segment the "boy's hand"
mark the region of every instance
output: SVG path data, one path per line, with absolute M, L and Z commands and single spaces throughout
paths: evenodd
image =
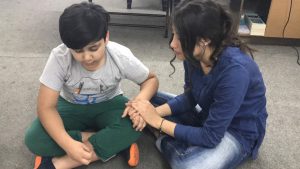
M 127 106 L 130 105 L 128 104 L 134 101 L 137 101 L 141 99 L 133 98 L 135 99 L 129 100 L 126 104 L 125 102 L 126 107 L 122 115 L 122 118 L 126 117 L 127 115 L 131 117 L 133 115 L 138 112 L 131 106 Z
M 92 156 L 92 150 L 85 145 L 84 143 L 77 141 L 74 140 L 73 142 L 69 144 L 66 151 L 67 155 L 71 157 L 72 159 L 77 161 L 81 163 L 82 164 L 87 165 L 91 162 Z
M 145 128 L 146 124 L 146 123 L 141 116 L 139 116 L 138 112 L 131 106 L 129 106 L 127 105 L 134 101 L 130 101 L 125 105 L 127 106 L 124 111 L 122 115 L 122 118 L 126 117 L 128 115 L 132 121 L 133 125 L 133 129 L 134 127 L 136 131 L 141 131 Z
M 141 116 L 140 117 L 136 110 L 132 107 L 131 106 L 127 106 L 123 113 L 122 117 L 124 118 L 125 117 L 128 115 L 132 121 L 133 125 L 133 129 L 134 127 L 136 131 L 142 131 L 146 125 L 146 123 Z M 132 102 L 131 100 L 130 102 Z
M 127 115 L 130 116 L 134 114 L 135 112 L 136 114 L 136 110 L 131 107 L 132 106 L 126 106 L 126 107 L 122 115 L 122 118 L 126 117 Z M 130 100 L 129 102 L 131 102 Z M 125 104 L 127 105 L 127 103 Z

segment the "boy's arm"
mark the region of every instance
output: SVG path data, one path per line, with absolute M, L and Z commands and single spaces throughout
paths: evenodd
M 56 107 L 57 101 L 59 94 L 59 92 L 53 90 L 42 84 L 41 85 L 39 90 L 38 101 L 38 105 L 37 110 L 38 116 L 43 126 L 51 137 L 55 140 L 57 144 L 59 144 L 62 148 L 66 147 L 66 145 L 72 138 L 68 135 L 64 127 L 62 120 L 57 111 Z
M 140 84 L 140 90 L 139 94 L 132 100 L 150 100 L 155 93 L 157 92 L 159 84 L 158 79 L 155 74 L 150 72 L 146 80 Z
M 37 110 L 38 116 L 43 126 L 46 130 L 52 139 L 53 138 L 58 145 L 67 152 L 67 154 L 71 156 L 74 160 L 81 162 L 83 164 L 87 164 L 89 163 L 90 155 L 88 148 L 84 146 L 85 145 L 80 142 L 78 142 L 71 137 L 69 135 L 66 131 L 64 127 L 63 122 L 56 108 L 59 95 L 59 92 L 53 90 L 46 86 L 42 84 L 40 86 L 38 98 L 38 105 Z
M 146 80 L 140 84 L 140 91 L 138 95 L 134 98 L 131 100 L 150 100 L 155 93 L 157 92 L 159 84 L 158 79 L 154 73 L 149 72 L 149 74 Z M 134 112 L 135 112 L 129 105 L 129 107 L 127 106 L 124 111 L 122 115 L 122 117 L 129 115 L 133 121 L 133 127 L 137 129 L 138 130 L 142 130 L 146 124 L 145 124 L 143 120 L 138 118 L 135 118 Z

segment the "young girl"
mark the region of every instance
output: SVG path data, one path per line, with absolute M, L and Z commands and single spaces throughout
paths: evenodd
M 266 106 L 265 87 L 262 76 L 256 63 L 245 52 L 252 52 L 249 47 L 240 41 L 233 31 L 232 19 L 220 5 L 208 0 L 185 0 L 176 7 L 173 20 L 173 38 L 170 45 L 178 59 L 183 61 L 185 73 L 185 93 L 175 97 L 162 93 L 158 93 L 151 102 L 155 104 L 165 101 L 166 103 L 154 108 L 148 100 L 131 101 L 128 105 L 133 107 L 138 113 L 128 113 L 133 118 L 140 116 L 151 126 L 166 134 L 157 139 L 156 144 L 159 150 L 166 158 L 173 169 L 228 169 L 235 168 L 244 160 L 257 157 L 258 150 L 264 138 L 267 117 Z

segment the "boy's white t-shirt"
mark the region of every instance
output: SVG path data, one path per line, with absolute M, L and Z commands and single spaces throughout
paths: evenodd
M 111 99 L 116 96 L 123 93 L 120 87 L 120 81 L 123 79 L 127 79 L 139 84 L 140 84 L 146 80 L 149 74 L 149 70 L 142 62 L 137 59 L 127 47 L 111 41 L 106 45 L 106 61 L 104 65 L 97 70 L 92 72 L 87 70 L 78 62 L 73 58 L 69 49 L 63 44 L 60 45 L 52 50 L 43 72 L 40 78 L 40 82 L 46 86 L 56 91 L 60 91 L 60 96 L 71 103 L 80 104 L 90 104 L 97 103 Z M 81 88 L 79 93 L 78 94 L 79 88 Z

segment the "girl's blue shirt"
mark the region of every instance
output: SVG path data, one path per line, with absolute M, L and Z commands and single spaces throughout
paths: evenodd
M 215 65 L 206 76 L 201 69 L 193 66 L 188 62 L 184 60 L 185 78 L 185 93 L 178 96 L 168 102 L 174 115 L 193 110 L 196 105 L 199 105 L 202 109 L 200 113 L 207 117 L 202 127 L 198 127 L 186 126 L 181 124 L 177 124 L 175 130 L 175 138 L 183 141 L 189 144 L 208 147 L 214 147 L 220 143 L 226 131 L 232 134 L 241 144 L 246 153 L 256 158 L 258 150 L 261 144 L 265 134 L 266 122 L 267 115 L 266 108 L 266 99 L 265 94 L 266 90 L 261 73 L 257 65 L 253 59 L 236 47 L 228 47 L 224 49 Z

